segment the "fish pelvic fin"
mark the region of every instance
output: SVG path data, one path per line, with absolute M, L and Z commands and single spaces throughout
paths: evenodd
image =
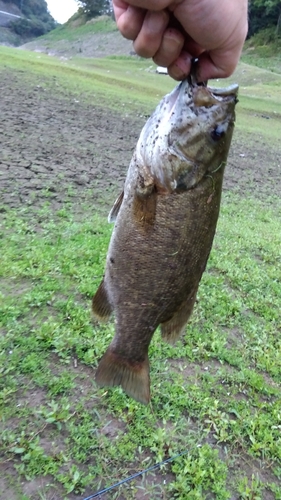
M 182 304 L 180 308 L 168 321 L 161 323 L 160 327 L 161 329 L 161 335 L 163 340 L 170 344 L 172 344 L 176 342 L 182 333 L 191 314 L 193 309 L 196 298 L 196 294 L 197 290 Z
M 109 347 L 99 363 L 95 378 L 96 382 L 100 387 L 109 386 L 121 386 L 125 393 L 137 401 L 145 405 L 150 402 L 150 386 L 149 365 L 148 356 L 141 362 L 133 362 L 126 359 L 115 353 L 114 352 L 111 346 Z
M 115 222 L 121 206 L 123 201 L 124 196 L 124 192 L 123 190 L 115 201 L 111 210 L 108 216 L 108 221 L 109 223 L 113 223 Z
M 101 321 L 107 321 L 112 313 L 113 309 L 109 301 L 105 286 L 104 280 L 102 280 L 97 291 L 92 300 L 92 311 L 95 317 Z

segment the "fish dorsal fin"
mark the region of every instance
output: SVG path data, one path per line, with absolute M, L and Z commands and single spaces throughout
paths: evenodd
M 123 201 L 124 196 L 124 192 L 123 190 L 115 201 L 111 210 L 108 216 L 108 222 L 111 223 L 115 222 L 119 211 Z

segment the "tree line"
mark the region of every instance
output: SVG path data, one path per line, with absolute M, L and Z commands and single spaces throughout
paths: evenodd
M 277 34 L 280 34 L 281 28 L 281 0 L 249 0 L 249 31 L 248 35 L 249 37 L 261 30 L 266 28 L 275 27 Z M 103 14 L 112 14 L 112 7 L 111 0 L 76 0 L 82 11 L 90 18 L 99 16 Z
M 35 37 L 40 36 L 48 32 L 56 27 L 56 23 L 51 15 L 48 10 L 47 2 L 44 0 L 2 0 L 6 3 L 12 3 L 17 6 L 25 17 L 12 22 L 9 26 L 15 33 L 24 37 Z
M 250 37 L 261 30 L 267 28 L 275 27 L 276 36 L 281 36 L 281 0 L 251 0 L 249 3 L 249 29 L 248 36 Z

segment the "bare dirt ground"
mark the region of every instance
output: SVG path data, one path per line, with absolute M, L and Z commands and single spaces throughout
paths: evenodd
M 138 120 L 134 122 L 97 106 L 79 102 L 76 97 L 44 89 L 44 84 L 40 79 L 30 85 L 24 83 L 21 75 L 5 72 L 0 75 L 1 106 L 0 125 L 1 140 L 0 159 L 0 189 L 1 203 L 13 207 L 29 204 L 41 206 L 47 201 L 58 208 L 66 200 L 79 201 L 89 194 L 93 197 L 93 205 L 97 206 L 97 198 L 106 200 L 106 193 L 112 191 L 112 186 L 122 185 L 129 161 L 142 124 Z M 118 190 L 115 186 L 112 200 Z
M 25 81 L 22 74 L 3 70 L 0 75 L 1 108 L 0 123 L 0 204 L 12 207 L 20 207 L 28 204 L 35 208 L 42 206 L 47 200 L 56 210 L 66 201 L 78 202 L 90 196 L 93 201 L 93 207 L 103 209 L 109 207 L 121 189 L 134 148 L 145 118 L 124 116 L 93 103 L 78 101 L 77 96 L 67 95 L 58 88 L 54 80 L 52 87 L 38 77 L 30 83 Z M 281 181 L 276 166 L 280 160 L 279 151 L 252 138 L 250 142 L 236 133 L 232 146 L 226 171 L 224 186 L 224 191 L 233 190 L 245 195 L 252 195 L 265 198 L 269 195 L 280 193 Z

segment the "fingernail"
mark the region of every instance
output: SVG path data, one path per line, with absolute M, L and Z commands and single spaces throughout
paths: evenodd
M 164 34 L 164 38 L 168 37 L 166 38 L 172 39 L 178 42 L 180 44 L 183 37 L 179 32 L 172 29 L 167 29 Z
M 171 30 L 167 30 L 164 34 L 162 44 L 163 44 L 163 48 L 164 50 L 173 51 L 177 49 L 182 46 L 183 46 L 184 40 L 181 34 L 179 33 L 175 33 L 175 31 Z
M 175 79 L 177 80 L 181 80 L 185 78 L 186 75 L 182 70 L 177 64 L 174 64 L 171 71 L 169 71 L 170 76 Z

